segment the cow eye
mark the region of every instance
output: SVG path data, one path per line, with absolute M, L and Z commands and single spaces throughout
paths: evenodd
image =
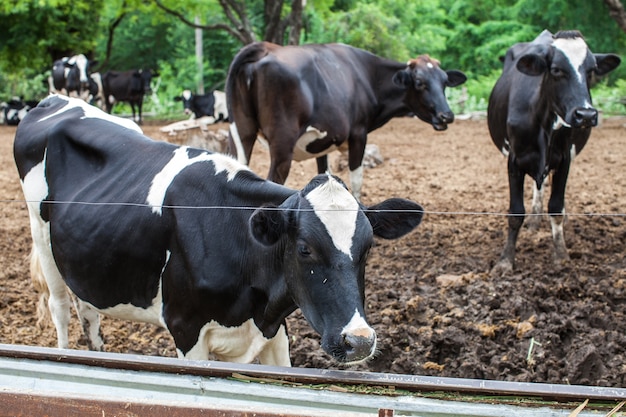
M 423 80 L 419 79 L 415 79 L 415 88 L 418 90 L 423 90 L 426 88 L 426 84 Z
M 552 76 L 556 77 L 560 77 L 564 75 L 564 73 L 560 68 L 556 67 L 551 67 L 550 71 Z
M 312 253 L 308 245 L 302 243 L 298 243 L 297 245 L 297 249 L 298 255 L 304 258 L 306 258 L 310 257 Z

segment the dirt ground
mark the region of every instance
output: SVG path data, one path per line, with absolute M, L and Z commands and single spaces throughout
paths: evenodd
M 626 118 L 607 119 L 595 130 L 587 146 L 574 163 L 570 173 L 566 198 L 568 217 L 564 231 L 572 261 L 559 267 L 553 264 L 549 221 L 544 217 L 539 232 L 521 231 L 515 269 L 509 277 L 493 277 L 488 273 L 499 256 L 505 239 L 508 193 L 505 159 L 490 142 L 485 121 L 458 120 L 444 132 L 437 132 L 417 119 L 396 119 L 370 135 L 368 142 L 379 146 L 385 163 L 364 172 L 363 201 L 366 205 L 394 196 L 409 198 L 421 203 L 427 211 L 422 224 L 411 234 L 397 241 L 377 240 L 368 262 L 366 296 L 368 319 L 379 335 L 378 353 L 372 361 L 355 369 L 383 372 L 501 380 L 626 387 Z M 0 125 L 0 343 L 56 346 L 56 335 L 50 321 L 37 325 L 35 292 L 29 279 L 27 258 L 31 243 L 27 214 L 11 152 L 15 128 Z M 175 356 L 172 340 L 165 331 L 145 324 L 102 319 L 106 351 Z M 319 346 L 319 339 L 298 311 L 288 318 L 293 366 L 302 367 L 336 368 Z M 294 163 L 287 185 L 299 188 L 315 174 L 315 162 Z M 267 172 L 269 154 L 257 145 L 251 167 L 263 177 Z M 70 342 L 73 348 L 86 349 L 74 317 Z M 149 137 L 163 139 L 156 122 L 143 127 Z M 337 173 L 348 182 L 347 171 Z M 531 196 L 529 179 L 527 201 Z

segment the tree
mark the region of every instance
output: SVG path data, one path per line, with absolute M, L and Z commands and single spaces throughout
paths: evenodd
M 257 29 L 253 23 L 255 14 L 249 11 L 259 10 L 259 1 L 227 0 L 219 0 L 225 20 L 209 24 L 198 24 L 181 12 L 165 5 L 161 0 L 154 0 L 157 7 L 169 14 L 176 17 L 188 26 L 209 31 L 218 30 L 225 31 L 245 45 L 258 40 Z M 292 0 L 290 7 L 286 8 L 284 0 L 265 0 L 263 10 L 263 40 L 281 44 L 299 44 L 303 13 L 305 0 Z M 282 17 L 285 9 L 287 9 L 286 17 Z
M 611 17 L 615 20 L 622 31 L 626 32 L 626 12 L 620 0 L 604 0 L 604 4 L 605 3 L 609 9 L 609 13 Z

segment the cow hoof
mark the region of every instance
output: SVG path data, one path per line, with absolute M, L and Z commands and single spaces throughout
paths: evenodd
M 490 273 L 492 277 L 500 277 L 511 274 L 513 271 L 513 263 L 508 259 L 500 259 L 492 269 Z
M 526 220 L 524 224 L 527 230 L 528 230 L 533 232 L 538 230 L 540 226 L 541 221 L 541 217 L 539 216 L 529 216 L 527 220 Z

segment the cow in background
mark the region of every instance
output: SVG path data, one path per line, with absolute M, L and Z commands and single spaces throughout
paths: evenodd
M 503 73 L 496 83 L 489 99 L 488 112 L 488 126 L 494 144 L 508 159 L 508 174 L 510 197 L 507 241 L 499 260 L 492 271 L 496 276 L 513 271 L 517 237 L 524 220 L 524 181 L 526 174 L 534 180 L 532 211 L 535 215 L 528 220 L 529 226 L 537 227 L 543 204 L 543 186 L 548 175 L 552 173 L 551 195 L 548 204 L 556 261 L 560 263 L 569 259 L 563 233 L 565 189 L 571 161 L 584 147 L 591 133 L 591 128 L 597 125 L 598 111 L 593 107 L 589 89 L 592 77 L 605 75 L 617 67 L 621 61 L 615 54 L 593 54 L 579 31 L 562 31 L 555 35 L 545 30 L 532 42 L 515 44 L 507 51 L 504 61 Z
M 106 108 L 105 103 L 105 99 L 102 81 L 101 73 L 95 72 L 89 75 L 89 95 L 87 101 L 88 103 L 96 106 L 103 110 Z
M 142 108 L 144 95 L 152 93 L 151 84 L 152 78 L 158 76 L 159 74 L 148 69 L 134 69 L 126 71 L 108 71 L 102 75 L 102 82 L 106 112 L 111 113 L 114 105 L 118 102 L 127 102 L 130 104 L 134 121 L 140 124 L 142 123 Z
M 7 102 L 0 103 L 0 123 L 14 126 L 19 124 L 21 120 L 25 117 L 28 111 L 37 106 L 38 101 L 29 100 L 25 101 L 16 96 Z
M 59 93 L 70 96 L 84 99 L 88 99 L 89 91 L 89 80 L 90 66 L 95 65 L 98 61 L 91 61 L 82 54 L 71 56 L 57 60 L 53 63 L 50 85 L 50 92 Z
M 286 180 L 293 160 L 316 158 L 319 174 L 328 170 L 327 154 L 341 147 L 347 147 L 349 152 L 350 179 L 353 195 L 360 199 L 363 171 L 362 164 L 368 133 L 384 125 L 392 118 L 413 113 L 438 131 L 445 130 L 455 119 L 445 97 L 445 88 L 459 86 L 467 80 L 461 71 L 441 69 L 439 62 L 426 54 L 402 63 L 382 58 L 364 50 L 341 44 L 282 46 L 266 42 L 258 42 L 243 47 L 231 63 L 226 83 L 228 111 L 230 121 L 231 153 L 237 155 L 240 162 L 248 164 L 258 135 L 263 135 L 269 144 L 271 161 L 267 179 L 283 184 Z
M 200 95 L 192 93 L 190 90 L 184 90 L 181 95 L 174 98 L 175 101 L 181 101 L 183 104 L 184 112 L 185 114 L 197 119 L 206 116 L 212 117 L 215 122 L 228 120 L 228 112 L 226 104 L 226 96 L 224 92 L 217 90 L 215 90 L 209 93 Z

